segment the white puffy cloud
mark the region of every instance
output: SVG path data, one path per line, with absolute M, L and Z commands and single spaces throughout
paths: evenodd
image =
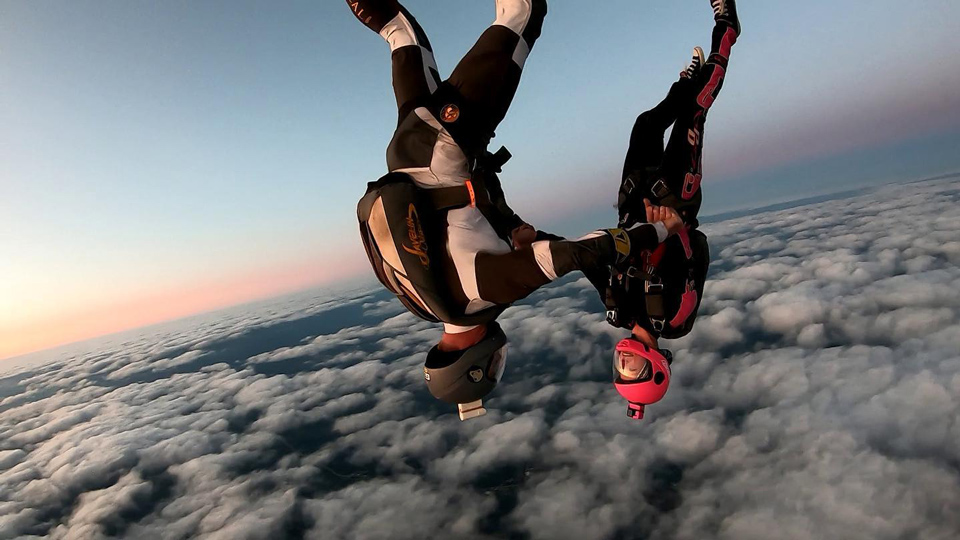
M 437 327 L 414 318 L 383 292 L 318 293 L 281 299 L 122 336 L 2 377 L 0 399 L 0 537 L 47 536 L 58 538 L 501 538 L 775 538 L 954 539 L 960 523 L 960 184 L 945 181 L 884 188 L 868 195 L 707 225 L 714 260 L 700 316 L 692 334 L 671 344 L 676 356 L 672 389 L 640 422 L 630 421 L 610 382 L 610 348 L 623 333 L 607 326 L 589 282 L 570 278 L 505 311 L 500 321 L 513 343 L 505 380 L 488 402 L 489 415 L 461 424 L 452 408 L 430 398 L 422 382 L 422 354 L 440 336 Z

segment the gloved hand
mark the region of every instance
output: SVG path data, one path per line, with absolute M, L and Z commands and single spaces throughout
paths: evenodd
M 514 248 L 518 250 L 528 247 L 536 240 L 537 232 L 534 227 L 527 223 L 524 223 L 513 230 L 511 236 Z

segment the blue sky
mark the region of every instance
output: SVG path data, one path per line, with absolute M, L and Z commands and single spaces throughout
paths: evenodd
M 366 182 L 385 173 L 384 152 L 395 122 L 386 44 L 352 17 L 343 2 L 157 1 L 4 1 L 0 2 L 0 308 L 0 342 L 33 334 L 45 345 L 364 273 L 353 210 Z M 734 52 L 726 86 L 708 121 L 705 154 L 705 213 L 879 182 L 898 181 L 960 170 L 960 69 L 957 1 L 765 2 L 743 0 L 739 3 L 745 31 Z M 693 45 L 708 46 L 711 14 L 707 0 L 643 2 L 552 2 L 542 38 L 532 53 L 516 101 L 495 142 L 509 146 L 515 157 L 502 176 L 512 206 L 535 224 L 571 234 L 602 225 L 577 218 L 612 204 L 629 130 L 636 114 L 658 102 L 685 62 Z M 431 36 L 442 73 L 448 73 L 493 18 L 494 1 L 421 2 L 405 2 Z

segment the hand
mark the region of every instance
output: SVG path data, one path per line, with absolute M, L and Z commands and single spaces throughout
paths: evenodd
M 644 199 L 644 204 L 647 218 L 647 222 L 652 224 L 660 222 L 664 225 L 671 236 L 680 232 L 684 225 L 682 220 L 676 210 L 670 207 L 664 206 L 658 206 L 652 205 L 648 199 Z
M 512 231 L 511 236 L 514 248 L 519 250 L 530 246 L 536 240 L 537 233 L 534 227 L 526 223 L 524 223 Z

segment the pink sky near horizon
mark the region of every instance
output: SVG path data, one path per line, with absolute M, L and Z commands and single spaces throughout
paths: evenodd
M 111 300 L 81 308 L 21 321 L 5 328 L 0 328 L 0 361 L 18 356 L 84 340 L 173 320 L 197 314 L 319 286 L 354 277 L 365 268 L 367 262 L 355 253 L 343 258 L 335 267 L 317 259 L 291 262 L 285 265 L 206 280 L 198 280 L 190 286 L 179 288 L 173 287 L 119 301 Z

